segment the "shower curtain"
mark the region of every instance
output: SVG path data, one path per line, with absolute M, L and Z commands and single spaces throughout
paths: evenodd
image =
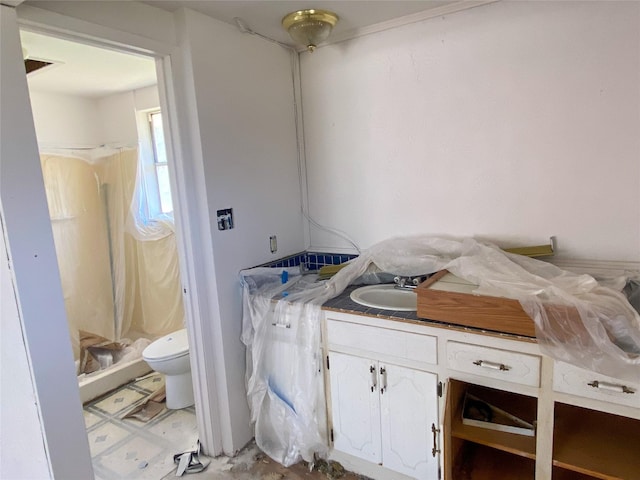
M 131 206 L 137 186 L 141 180 L 137 149 L 122 149 L 114 151 L 95 150 L 92 155 L 80 158 L 72 153 L 40 155 L 70 332 L 75 358 L 79 357 L 79 334 L 81 330 L 101 336 L 113 341 L 143 337 L 151 339 L 182 328 L 184 318 L 175 235 L 171 224 L 163 220 L 160 234 L 149 235 L 134 226 L 139 222 L 131 218 L 137 211 Z

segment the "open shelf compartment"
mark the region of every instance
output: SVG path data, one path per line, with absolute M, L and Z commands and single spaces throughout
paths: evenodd
M 517 456 L 482 445 L 469 442 L 465 442 L 459 454 L 462 460 L 455 465 L 452 478 L 455 480 L 495 480 L 502 479 L 533 480 L 535 476 L 535 461 Z
M 535 436 L 529 436 L 463 424 L 463 409 L 465 394 L 469 393 L 482 400 L 506 411 L 530 423 L 535 423 L 537 407 L 537 400 L 531 397 L 451 380 L 449 387 L 449 392 L 451 403 L 451 436 L 531 459 L 535 459 L 535 449 L 536 441 Z
M 640 478 L 640 421 L 615 415 L 560 403 L 555 404 L 553 466 L 590 476 L 594 478 L 607 480 Z
M 480 386 L 451 379 L 448 384 L 444 422 L 445 480 L 463 480 L 469 478 L 476 480 L 504 478 L 523 480 L 533 480 L 535 475 L 536 437 L 502 431 L 463 423 L 463 411 L 466 394 L 470 394 L 487 403 L 531 424 L 535 425 L 537 410 L 537 399 L 535 398 Z

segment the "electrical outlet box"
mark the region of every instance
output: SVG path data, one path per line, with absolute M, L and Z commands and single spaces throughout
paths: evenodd
M 234 228 L 233 212 L 232 208 L 217 210 L 217 224 L 219 230 L 229 230 Z

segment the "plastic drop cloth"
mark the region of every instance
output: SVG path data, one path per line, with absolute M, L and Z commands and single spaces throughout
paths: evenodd
M 247 367 L 246 376 L 248 396 L 257 445 L 272 458 L 285 466 L 289 466 L 303 459 L 313 463 L 315 453 L 326 457 L 327 445 L 321 344 L 320 339 L 321 305 L 326 292 L 320 284 L 311 283 L 316 276 L 301 276 L 298 267 L 286 269 L 289 276 L 288 282 L 282 285 L 281 276 L 283 269 L 257 268 L 242 272 L 243 296 L 243 326 L 242 341 L 247 347 Z M 282 301 L 272 302 L 276 297 L 282 297 Z
M 549 356 L 607 375 L 636 382 L 640 381 L 640 316 L 620 291 L 601 285 L 591 276 L 571 273 L 541 261 L 504 252 L 495 246 L 468 239 L 463 240 L 418 236 L 386 240 L 372 247 L 353 260 L 328 281 L 316 282 L 316 277 L 300 275 L 299 269 L 257 268 L 241 272 L 243 291 L 243 324 L 242 341 L 247 347 L 247 389 L 257 445 L 274 460 L 288 466 L 302 459 L 312 462 L 315 455 L 324 456 L 327 451 L 326 426 L 320 338 L 321 304 L 338 295 L 350 284 L 387 282 L 396 275 L 413 276 L 434 273 L 443 269 L 477 285 L 475 293 L 517 299 L 536 325 L 537 338 L 542 351 Z M 283 285 L 280 277 L 285 269 L 290 279 Z M 626 280 L 608 282 L 623 286 Z
M 80 330 L 90 332 L 113 341 L 121 341 L 124 337 L 160 336 L 182 328 L 184 319 L 176 241 L 172 229 L 166 227 L 166 232 L 160 237 L 136 230 L 136 235 L 127 229 L 129 219 L 134 213 L 133 207 L 139 163 L 137 149 L 101 149 L 87 151 L 88 158 L 73 156 L 71 150 L 67 156 L 42 154 L 41 162 L 71 339 L 75 358 L 80 359 Z

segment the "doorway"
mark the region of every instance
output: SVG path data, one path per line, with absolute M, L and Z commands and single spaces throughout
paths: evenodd
M 169 168 L 170 157 L 164 141 L 165 131 L 156 76 L 156 60 L 22 29 L 21 38 L 27 71 L 35 64 L 38 68 L 27 75 L 46 193 L 82 401 L 87 402 L 151 370 L 141 357 L 142 350 L 154 339 L 183 328 L 185 321 Z M 120 414 L 156 386 L 156 376 L 119 390 L 120 394 L 91 402 L 85 413 L 94 468 L 101 478 L 121 478 L 122 471 L 109 469 L 109 460 L 131 453 L 127 446 L 140 440 L 140 435 L 123 436 L 123 431 L 139 429 L 148 441 L 153 435 L 140 427 L 119 428 Z M 158 436 L 158 445 L 163 451 L 155 452 L 156 466 L 173 469 L 173 462 L 165 462 L 165 450 L 174 444 Z M 187 430 L 197 430 L 194 407 L 183 411 L 180 421 Z M 155 420 L 160 425 L 176 412 L 162 412 Z M 148 471 L 140 471 L 136 478 L 145 478 Z M 127 462 L 117 461 L 113 465 L 123 467 Z
M 82 478 L 90 477 L 89 451 L 80 406 L 60 281 L 41 171 L 22 55 L 18 27 L 63 38 L 155 59 L 161 105 L 169 129 L 166 140 L 169 151 L 172 191 L 174 195 L 184 304 L 189 332 L 189 341 L 199 435 L 204 453 L 215 456 L 235 451 L 228 414 L 229 400 L 226 395 L 225 356 L 221 348 L 222 334 L 220 323 L 211 321 L 218 316 L 216 277 L 212 255 L 211 229 L 206 190 L 202 175 L 203 158 L 199 154 L 199 137 L 191 134 L 198 126 L 193 96 L 193 80 L 189 66 L 190 52 L 175 42 L 172 19 L 147 8 L 130 4 L 104 7 L 111 15 L 92 17 L 93 10 L 79 8 L 76 15 L 60 6 L 60 12 L 24 5 L 17 9 L 2 4 L 2 123 L 2 219 L 8 246 L 7 256 L 15 273 L 14 288 L 22 300 L 21 343 L 26 349 L 26 361 L 30 362 L 31 378 L 25 378 L 22 392 L 32 388 L 39 399 L 39 415 L 33 417 L 34 424 L 41 429 L 51 473 L 72 479 L 81 471 L 86 473 Z M 69 343 L 63 351 L 49 351 L 53 339 L 61 345 Z M 131 21 L 120 26 L 116 19 L 130 17 Z M 35 436 L 25 432 L 24 439 L 30 439 Z M 140 16 L 140 9 L 148 11 L 146 16 Z M 72 465 L 67 460 L 73 457 L 77 459 Z
M 142 350 L 154 339 L 183 328 L 184 315 L 169 175 L 154 60 L 23 30 L 21 36 L 26 66 L 36 61 L 42 67 L 27 74 L 33 115 L 72 344 L 84 402 L 102 393 L 94 387 L 84 394 L 82 386 L 95 379 L 111 377 L 103 374 L 140 358 Z M 135 376 L 144 373 L 144 361 L 130 370 Z M 106 391 L 120 386 L 106 381 Z

